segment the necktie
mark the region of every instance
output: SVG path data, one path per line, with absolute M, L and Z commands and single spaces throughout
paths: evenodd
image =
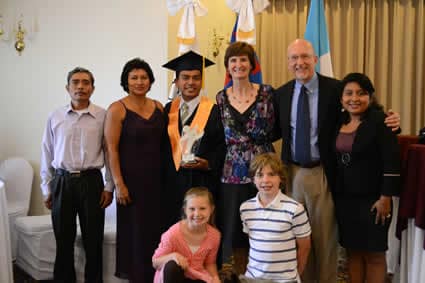
M 181 123 L 184 124 L 187 118 L 188 118 L 189 112 L 189 108 L 187 104 L 185 103 L 183 103 L 181 107 L 180 112 Z
M 303 165 L 307 164 L 311 162 L 310 133 L 310 127 L 311 129 L 310 120 L 310 115 L 308 97 L 308 92 L 307 88 L 303 85 L 300 92 L 298 100 L 297 109 L 296 131 L 295 144 L 295 156 L 293 160 Z

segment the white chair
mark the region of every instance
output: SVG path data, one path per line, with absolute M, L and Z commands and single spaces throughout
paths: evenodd
M 16 236 L 15 222 L 16 218 L 28 215 L 34 171 L 33 173 L 33 169 L 27 160 L 19 157 L 5 159 L 0 165 L 0 178 L 5 182 L 8 211 L 10 227 L 10 233 L 12 253 L 12 259 L 15 260 L 16 258 L 17 241 Z
M 54 263 L 56 250 L 54 234 L 52 227 L 50 214 L 41 216 L 32 216 L 22 217 L 16 220 L 16 226 L 19 245 L 18 246 L 16 264 L 35 280 L 49 280 L 53 278 Z M 116 223 L 115 218 L 116 208 L 115 201 L 105 210 L 105 222 L 103 252 L 103 283 L 126 283 L 129 281 L 120 279 L 114 276 L 115 266 Z M 75 248 L 74 258 L 77 278 L 77 282 L 84 282 L 84 273 L 85 259 L 80 230 L 78 227 Z

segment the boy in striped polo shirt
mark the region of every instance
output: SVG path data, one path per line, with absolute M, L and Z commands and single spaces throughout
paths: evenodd
M 303 205 L 282 193 L 280 188 L 286 179 L 286 169 L 277 155 L 273 153 L 265 153 L 255 157 L 250 166 L 250 172 L 253 177 L 255 186 L 258 190 L 257 196 L 241 204 L 240 211 L 244 232 L 248 234 L 250 243 L 249 260 L 246 273 L 240 278 L 243 283 L 264 282 L 300 282 L 300 276 L 306 264 L 311 244 L 310 236 L 311 230 L 307 215 Z

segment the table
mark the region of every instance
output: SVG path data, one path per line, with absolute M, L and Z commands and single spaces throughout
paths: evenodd
M 9 222 L 7 208 L 7 203 L 5 190 L 5 186 L 4 182 L 0 180 L 0 236 L 1 234 L 0 241 L 0 249 L 1 253 L 0 260 L 0 282 L 9 283 L 13 282 L 12 258 L 11 251 L 11 245 L 9 227 Z
M 402 162 L 403 166 L 407 160 L 407 155 L 408 147 L 412 144 L 417 144 L 419 139 L 417 135 L 398 135 L 397 138 L 398 138 L 398 142 L 400 149 L 400 158 Z
M 407 152 L 407 161 L 404 170 L 404 174 L 403 189 L 400 196 L 399 212 L 397 222 L 397 235 L 401 240 L 400 278 L 400 282 L 407 283 L 421 283 L 425 282 L 425 193 L 425 145 L 414 144 L 409 146 Z
M 399 203 L 399 196 L 395 197 L 392 197 L 393 205 L 393 209 L 392 213 L 394 217 L 393 217 L 389 228 L 388 235 L 388 249 L 386 253 L 387 268 L 387 272 L 393 274 L 398 274 L 400 271 L 400 240 L 396 236 L 397 217 L 398 213 Z M 398 141 L 400 149 L 400 158 L 402 166 L 402 172 L 406 172 L 407 157 L 408 147 L 412 144 L 418 144 L 418 135 L 397 135 Z

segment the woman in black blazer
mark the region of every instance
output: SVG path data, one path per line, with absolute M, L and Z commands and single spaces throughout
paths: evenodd
M 336 185 L 333 192 L 334 196 L 340 243 L 347 251 L 349 276 L 352 282 L 384 282 L 386 274 L 385 252 L 387 248 L 387 237 L 392 215 L 391 214 L 392 209 L 391 196 L 397 195 L 399 191 L 400 168 L 399 151 L 396 135 L 384 124 L 385 114 L 380 105 L 376 102 L 374 86 L 366 75 L 358 73 L 350 73 L 341 81 L 340 98 L 343 109 L 339 126 L 335 138 L 335 154 L 337 161 Z

